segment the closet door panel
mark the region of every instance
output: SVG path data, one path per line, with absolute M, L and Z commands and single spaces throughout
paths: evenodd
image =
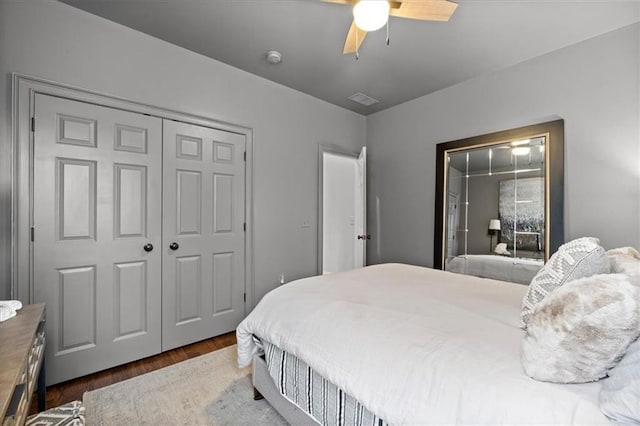
M 194 125 L 165 120 L 163 138 L 163 173 L 164 179 L 163 208 L 163 351 L 234 330 L 244 316 L 244 214 L 245 164 L 243 156 L 246 136 Z
M 201 231 L 202 193 L 202 185 L 201 172 L 192 170 L 176 170 L 176 174 L 175 178 L 176 182 L 175 189 L 176 211 L 176 224 L 177 234 L 182 235 L 200 235 Z
M 175 256 L 175 267 L 176 273 L 175 277 L 176 301 L 176 324 L 181 325 L 189 322 L 202 320 L 201 296 L 202 290 L 202 280 L 200 256 L 189 256 L 181 257 Z
M 34 231 L 33 254 L 33 302 L 47 302 L 47 383 L 52 384 L 158 353 L 161 349 L 161 214 L 162 120 L 152 117 L 51 96 L 36 94 L 35 99 L 34 171 L 33 221 Z M 145 251 L 146 244 L 151 244 L 155 250 Z
M 147 167 L 122 164 L 114 164 L 114 212 L 115 238 L 144 237 L 147 235 L 147 197 L 146 191 L 147 187 Z
M 115 323 L 115 340 L 131 338 L 147 331 L 147 264 L 145 260 L 115 264 L 115 278 L 116 282 L 115 289 L 114 315 Z

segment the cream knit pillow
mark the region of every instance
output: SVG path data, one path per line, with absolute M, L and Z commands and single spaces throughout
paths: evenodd
M 547 295 L 557 288 L 570 281 L 598 274 L 610 272 L 610 264 L 604 250 L 599 244 L 599 239 L 591 237 L 585 237 L 573 240 L 561 246 L 558 250 L 538 272 L 532 280 L 522 303 L 521 319 L 523 328 L 525 328 L 537 304 L 541 302 Z

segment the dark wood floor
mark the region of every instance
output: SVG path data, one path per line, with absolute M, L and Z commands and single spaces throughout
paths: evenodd
M 179 348 L 140 360 L 55 385 L 49 386 L 46 393 L 47 408 L 53 408 L 75 400 L 82 400 L 83 393 L 131 378 L 149 372 L 235 344 L 236 340 L 235 332 L 226 334 Z M 30 413 L 34 415 L 37 411 L 37 398 L 33 395 Z

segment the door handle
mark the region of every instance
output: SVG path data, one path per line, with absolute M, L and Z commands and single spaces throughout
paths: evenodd
M 151 243 L 147 243 L 147 244 L 143 246 L 144 251 L 147 252 L 151 252 L 153 249 L 153 245 Z
M 176 242 L 172 242 L 171 244 L 170 242 L 169 248 L 174 251 L 178 249 L 179 248 L 179 244 Z
M 371 239 L 371 235 L 369 234 L 364 235 L 364 234 L 362 235 L 358 235 L 357 238 L 359 240 L 369 240 Z

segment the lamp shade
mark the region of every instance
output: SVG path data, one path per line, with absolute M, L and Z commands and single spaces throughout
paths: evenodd
M 388 1 L 372 0 L 360 0 L 353 8 L 354 21 L 357 27 L 365 31 L 374 31 L 382 27 L 387 23 L 390 7 Z
M 498 219 L 491 219 L 489 223 L 489 225 L 488 229 L 490 230 L 497 231 L 501 229 L 500 220 Z

